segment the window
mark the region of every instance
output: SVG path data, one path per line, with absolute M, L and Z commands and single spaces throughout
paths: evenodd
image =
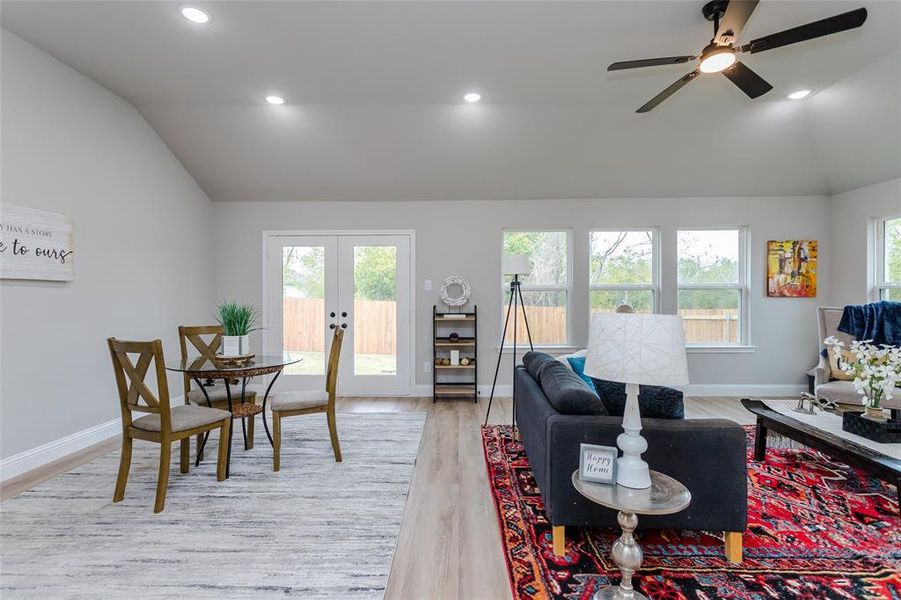
M 504 230 L 503 235 L 503 254 L 523 254 L 529 257 L 533 272 L 520 278 L 522 295 L 533 343 L 537 345 L 569 345 L 571 326 L 570 320 L 571 300 L 571 237 L 569 231 L 516 231 Z M 502 283 L 503 294 L 502 319 L 506 316 L 509 301 L 511 276 L 504 276 Z M 524 319 L 520 310 L 517 326 L 519 344 L 527 344 Z M 513 340 L 512 315 L 505 339 L 510 344 Z
M 699 345 L 734 345 L 746 343 L 747 270 L 746 265 L 746 229 L 742 228 L 724 229 L 679 230 L 677 244 L 678 276 L 678 312 L 683 317 L 687 343 Z
M 875 294 L 877 300 L 901 301 L 901 216 L 877 219 L 876 254 L 876 287 Z
M 589 266 L 590 312 L 613 312 L 620 304 L 629 304 L 635 312 L 646 313 L 656 312 L 659 286 L 656 233 L 654 229 L 617 231 L 592 231 L 589 235 Z

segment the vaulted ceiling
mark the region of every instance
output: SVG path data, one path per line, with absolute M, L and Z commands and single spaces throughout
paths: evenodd
M 178 15 L 176 2 L 30 2 L 6 0 L 2 8 L 2 25 L 133 103 L 214 200 L 327 200 L 480 199 L 829 194 L 901 175 L 901 3 L 892 1 L 761 1 L 742 35 L 743 41 L 866 5 L 870 17 L 862 28 L 742 59 L 775 87 L 763 97 L 751 101 L 721 75 L 701 76 L 649 114 L 637 115 L 635 109 L 692 68 L 687 64 L 607 73 L 606 64 L 618 60 L 697 53 L 711 38 L 713 26 L 700 15 L 701 1 L 541 2 L 197 2 L 215 16 L 208 26 L 196 26 Z M 264 104 L 263 96 L 274 91 L 288 99 L 283 107 Z M 815 92 L 803 101 L 788 101 L 785 94 L 805 87 Z M 460 97 L 472 89 L 482 93 L 482 102 L 468 106 Z

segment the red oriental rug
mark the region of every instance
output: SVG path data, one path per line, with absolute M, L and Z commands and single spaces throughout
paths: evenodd
M 811 449 L 768 449 L 766 463 L 752 461 L 753 427 L 749 427 L 749 524 L 744 536 L 744 561 L 736 566 L 724 558 L 722 532 L 678 531 L 640 531 L 636 534 L 644 552 L 644 564 L 634 580 L 637 590 L 653 599 L 841 599 L 884 598 L 901 599 L 901 531 L 896 488 Z M 491 490 L 495 501 L 514 599 L 556 599 L 589 600 L 597 587 L 619 582 L 619 572 L 610 556 L 610 548 L 620 531 L 607 528 L 567 528 L 566 556 L 558 559 L 552 552 L 551 529 L 544 512 L 541 498 L 522 444 L 512 439 L 509 425 L 482 427 L 482 437 Z

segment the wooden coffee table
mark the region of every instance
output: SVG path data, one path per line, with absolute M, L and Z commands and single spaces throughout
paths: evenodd
M 897 487 L 901 482 L 901 461 L 832 434 L 782 414 L 770 408 L 760 401 L 745 398 L 740 401 L 757 418 L 754 457 L 758 462 L 765 459 L 767 432 L 772 431 L 829 455 L 838 460 L 860 468 Z

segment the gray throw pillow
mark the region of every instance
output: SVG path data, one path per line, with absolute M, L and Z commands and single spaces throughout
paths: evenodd
M 552 358 L 550 362 L 543 364 L 539 371 L 539 382 L 543 391 L 549 402 L 560 414 L 573 415 L 607 415 L 608 411 L 598 395 L 587 387 L 580 377 L 568 366 Z

